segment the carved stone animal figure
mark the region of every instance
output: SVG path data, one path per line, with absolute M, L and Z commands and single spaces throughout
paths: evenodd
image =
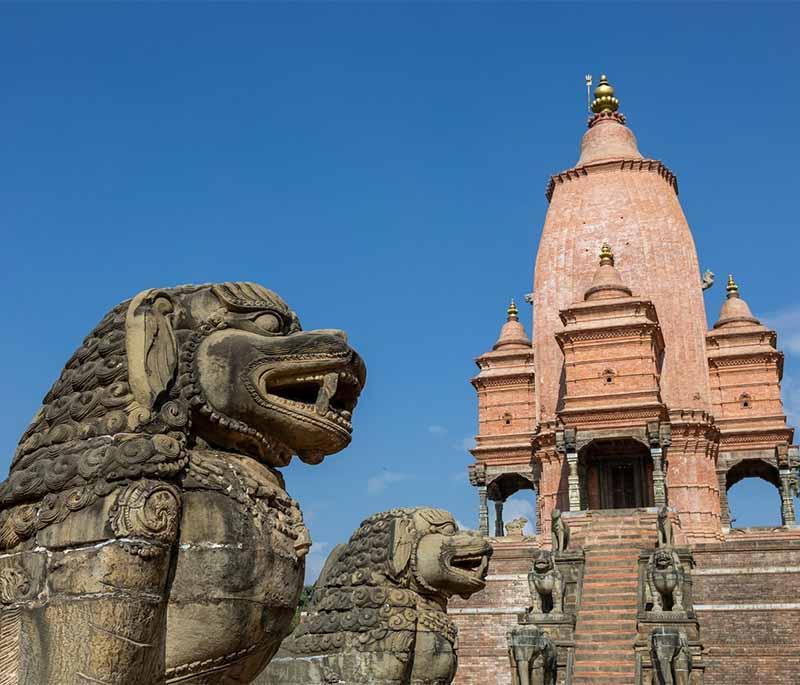
M 664 506 L 659 509 L 657 520 L 658 538 L 657 547 L 672 547 L 674 543 L 673 529 L 671 520 L 669 518 L 669 512 L 668 507 Z
M 449 597 L 456 595 L 466 598 L 483 589 L 492 548 L 483 537 L 467 532 L 459 532 L 451 513 L 436 508 L 394 509 L 367 518 L 346 544 L 333 549 L 317 582 L 307 616 L 284 643 L 278 655 L 256 682 L 260 685 L 304 685 L 324 683 L 387 685 L 448 685 L 454 679 L 457 663 L 455 626 L 445 613 Z
M 653 630 L 650 637 L 651 657 L 653 669 L 652 685 L 690 685 L 692 661 L 687 639 L 684 633 L 675 628 L 665 627 L 660 627 Z
M 530 612 L 543 614 L 548 613 L 559 614 L 563 613 L 563 591 L 564 587 L 563 576 L 556 566 L 553 554 L 545 550 L 541 550 L 536 553 L 530 572 L 528 574 L 528 582 L 532 603 Z
M 683 593 L 685 577 L 683 567 L 677 554 L 672 548 L 660 548 L 655 550 L 648 561 L 647 572 L 647 592 L 648 598 L 652 605 L 652 611 L 683 611 Z
M 19 444 L 8 479 L 0 488 L 0 682 L 17 685 L 129 685 L 249 683 L 273 655 L 289 629 L 301 589 L 310 540 L 297 504 L 287 495 L 278 467 L 288 464 L 294 453 L 310 464 L 344 448 L 350 441 L 352 412 L 365 381 L 365 367 L 340 330 L 302 331 L 296 315 L 277 294 L 250 282 L 147 290 L 110 311 L 72 356 Z
M 529 520 L 524 517 L 519 517 L 505 524 L 506 534 L 509 537 L 524 537 L 524 529 Z
M 508 630 L 507 637 L 512 661 L 515 669 L 514 678 L 514 685 L 556 685 L 557 679 L 557 649 L 552 640 L 542 634 L 541 629 L 535 626 L 517 626 Z
M 553 509 L 551 513 L 551 526 L 552 548 L 554 553 L 566 551 L 569 545 L 570 537 L 569 525 L 565 522 L 559 509 Z

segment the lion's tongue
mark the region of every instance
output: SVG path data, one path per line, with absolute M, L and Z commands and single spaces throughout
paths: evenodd
M 325 376 L 319 389 L 316 401 L 315 408 L 318 415 L 323 415 L 328 411 L 330 404 L 330 400 L 335 394 L 337 389 L 339 377 L 337 373 L 330 373 Z

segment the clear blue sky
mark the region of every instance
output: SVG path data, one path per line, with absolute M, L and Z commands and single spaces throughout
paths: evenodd
M 146 287 L 232 279 L 256 280 L 284 295 L 308 327 L 343 327 L 366 359 L 370 378 L 356 415 L 353 446 L 318 467 L 292 466 L 286 472 L 290 492 L 302 502 L 316 543 L 313 567 L 368 514 L 395 505 L 434 504 L 451 509 L 465 524 L 475 524 L 477 496 L 466 480 L 467 445 L 476 428 L 473 358 L 494 342 L 509 298 L 530 291 L 535 249 L 546 209 L 544 190 L 549 175 L 573 165 L 586 121 L 583 74 L 607 71 L 644 153 L 666 162 L 679 176 L 682 204 L 694 231 L 702 264 L 719 275 L 734 271 L 753 310 L 777 326 L 786 356 L 786 401 L 795 421 L 800 410 L 800 305 L 797 300 L 798 98 L 800 5 L 512 4 L 57 4 L 0 5 L 0 225 L 3 237 L 0 301 L 5 334 L 0 339 L 0 465 L 4 473 L 19 436 L 74 348 L 109 307 Z M 733 500 L 740 523 L 777 516 L 777 496 L 769 486 Z M 725 294 L 719 283 L 706 297 L 712 321 Z

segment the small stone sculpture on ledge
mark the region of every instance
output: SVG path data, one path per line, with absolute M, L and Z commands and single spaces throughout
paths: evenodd
M 669 517 L 669 512 L 668 507 L 664 506 L 659 509 L 657 521 L 658 536 L 657 547 L 659 548 L 670 547 L 670 548 L 674 546 L 674 540 L 672 524 Z
M 520 538 L 524 537 L 524 529 L 529 520 L 523 517 L 519 517 L 514 519 L 505 525 L 506 533 L 506 537 L 516 538 Z
M 686 635 L 677 629 L 668 627 L 660 627 L 653 630 L 650 640 L 651 644 L 651 656 L 653 668 L 653 685 L 690 685 L 692 666 L 692 659 Z
M 273 655 L 289 630 L 302 588 L 305 558 L 311 543 L 298 506 L 288 495 L 277 467 L 287 465 L 294 454 L 313 465 L 350 443 L 352 412 L 365 381 L 365 366 L 340 330 L 302 331 L 297 317 L 279 296 L 256 283 L 230 283 L 147 290 L 113 308 L 75 351 L 18 445 L 8 480 L 0 486 L 0 682 L 26 685 L 88 683 L 131 685 L 250 683 Z
M 333 549 L 315 586 L 307 616 L 284 643 L 279 653 L 254 685 L 318 685 L 324 683 L 376 685 L 448 685 L 456 675 L 456 627 L 445 612 L 450 596 L 457 595 L 466 598 L 483 589 L 492 549 L 486 539 L 472 532 L 460 532 L 451 514 L 436 508 L 395 509 L 366 518 L 347 544 Z
M 559 509 L 554 509 L 551 513 L 551 527 L 552 549 L 554 554 L 561 552 L 566 551 L 569 545 L 570 537 L 570 530 Z
M 564 590 L 563 577 L 556 565 L 553 554 L 546 550 L 539 550 L 536 554 L 530 571 L 528 575 L 528 582 L 532 603 L 529 613 L 532 617 L 537 614 L 547 614 L 560 615 L 563 611 Z
M 510 628 L 507 632 L 507 639 L 512 662 L 515 668 L 513 675 L 513 685 L 556 685 L 557 679 L 557 649 L 552 640 L 545 636 L 541 630 L 535 626 L 518 626 Z

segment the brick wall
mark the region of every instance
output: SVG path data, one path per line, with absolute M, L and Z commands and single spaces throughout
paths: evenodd
M 800 540 L 776 531 L 773 540 L 752 540 L 742 539 L 718 545 L 702 545 L 694 548 L 696 567 L 692 573 L 694 600 L 701 628 L 701 639 L 706 650 L 706 685 L 752 684 L 757 685 L 797 685 L 800 681 L 800 643 L 797 638 L 800 625 Z

